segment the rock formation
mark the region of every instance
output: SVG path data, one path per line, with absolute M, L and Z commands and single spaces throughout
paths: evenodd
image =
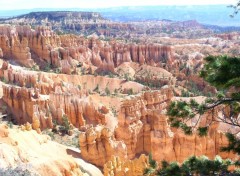
M 37 63 L 44 69 L 44 67 L 49 67 L 59 68 L 63 73 L 70 74 L 75 72 L 80 63 L 92 64 L 97 67 L 100 71 L 109 72 L 114 72 L 114 68 L 125 62 L 136 62 L 142 64 L 156 65 L 159 64 L 171 64 L 173 60 L 172 50 L 171 47 L 157 44 L 144 44 L 140 45 L 132 44 L 127 44 L 116 42 L 104 42 L 93 38 L 91 39 L 84 39 L 83 37 L 75 36 L 63 36 L 61 37 L 52 32 L 49 27 L 37 27 L 34 31 L 28 26 L 6 26 L 2 25 L 0 28 L 0 47 L 3 51 L 3 57 L 7 59 L 11 59 L 26 67 L 32 67 Z
M 144 153 L 145 152 L 150 153 L 152 150 L 152 140 L 154 140 L 154 137 L 158 135 L 160 140 L 159 139 L 159 143 L 161 140 L 165 141 L 161 147 L 167 146 L 166 139 L 171 137 L 172 135 L 169 129 L 167 122 L 166 123 L 167 118 L 161 113 L 167 106 L 167 102 L 171 99 L 173 95 L 170 89 L 166 88 L 159 91 L 151 92 L 145 92 L 140 96 L 135 97 L 131 97 L 122 102 L 121 109 L 118 116 L 119 121 L 118 126 L 115 131 L 116 139 L 119 140 L 123 140 L 127 146 L 128 152 L 128 157 L 131 159 L 135 158 L 136 154 Z
M 21 126 L 22 131 L 18 137 L 31 136 L 41 139 L 34 142 L 44 144 L 50 142 L 40 135 L 41 131 L 48 128 L 58 132 L 56 125 L 63 125 L 66 120 L 72 133 L 80 133 L 79 142 L 82 158 L 104 169 L 104 174 L 109 176 L 118 175 L 142 175 L 147 163 L 146 157 L 142 155 L 152 153 L 154 159 L 158 161 L 166 160 L 182 162 L 191 155 L 205 155 L 212 159 L 217 155 L 227 158 L 237 158 L 234 154 L 220 152 L 220 147 L 227 145 L 227 141 L 222 131 L 222 124 L 214 123 L 209 128 L 208 136 L 200 137 L 195 133 L 191 136 L 187 136 L 181 131 L 170 127 L 166 111 L 170 101 L 174 99 L 174 95 L 181 95 L 181 90 L 190 90 L 196 88 L 203 93 L 216 92 L 215 88 L 208 86 L 196 73 L 202 68 L 204 56 L 208 53 L 217 53 L 215 45 L 219 45 L 228 52 L 227 48 L 233 45 L 237 47 L 232 41 L 225 42 L 215 38 L 198 40 L 185 40 L 171 39 L 179 44 L 173 47 L 168 38 L 160 39 L 154 44 L 145 38 L 144 42 L 132 42 L 121 40 L 101 40 L 94 34 L 90 37 L 86 37 L 74 35 L 58 35 L 47 25 L 33 29 L 29 26 L 20 26 L 0 25 L 0 57 L 10 62 L 3 61 L 0 71 L 1 88 L 3 93 L 2 101 L 6 104 L 5 111 L 12 115 L 13 122 Z M 104 30 L 110 26 L 115 29 L 132 28 L 128 24 L 119 26 L 114 24 L 96 23 L 89 24 L 83 20 L 102 20 L 99 14 L 66 12 L 54 14 L 47 12 L 29 14 L 34 18 L 42 18 L 42 23 L 47 24 L 53 20 L 58 24 L 62 23 L 70 29 L 79 30 L 93 26 L 98 29 L 102 35 L 112 35 L 111 31 Z M 0 166 L 16 165 L 14 158 L 25 162 L 29 159 L 16 154 L 15 148 L 7 143 L 9 150 L 13 151 L 10 159 L 5 161 L 5 148 L 0 149 Z M 195 21 L 173 23 L 173 29 L 191 28 L 201 28 Z M 65 168 L 60 171 L 66 175 L 71 175 L 68 171 L 79 173 L 74 163 L 67 159 L 63 162 Z M 11 135 L 12 130 L 0 127 L 0 137 L 3 141 Z M 213 114 L 205 114 L 202 118 L 201 125 L 211 118 Z M 81 24 L 70 24 L 77 18 L 82 18 Z M 42 171 L 51 174 L 56 172 L 47 167 Z M 24 23 L 29 15 L 21 17 Z M 230 36 L 221 35 L 222 38 L 230 38 Z M 40 134 L 35 134 L 32 129 L 36 130 Z M 57 20 L 65 17 L 65 21 Z M 66 153 L 64 148 L 60 152 Z M 60 29 L 55 26 L 54 30 Z M 133 34 L 129 33 L 130 39 Z M 154 27 L 150 33 L 155 31 Z M 35 144 L 30 143 L 34 148 Z M 217 108 L 214 113 L 218 113 Z M 18 145 L 14 141 L 14 146 Z
M 108 161 L 114 156 L 118 156 L 119 158 L 126 159 L 126 145 L 121 141 L 117 141 L 115 140 L 112 132 L 107 128 L 103 126 L 98 126 L 94 127 L 91 127 L 80 133 L 79 140 L 81 150 L 81 154 L 83 158 L 91 163 L 95 164 L 95 165 L 103 167 L 104 164 Z
M 120 141 L 123 140 L 127 147 L 128 158 L 131 159 L 142 153 L 152 153 L 155 160 L 160 161 L 164 160 L 173 161 L 171 160 L 182 162 L 190 155 L 206 155 L 212 159 L 215 155 L 220 155 L 225 158 L 228 157 L 233 157 L 234 155 L 226 153 L 220 152 L 220 147 L 227 145 L 227 140 L 223 133 L 218 131 L 218 124 L 212 125 L 209 131 L 209 135 L 205 137 L 200 137 L 196 134 L 187 137 L 182 131 L 171 129 L 167 121 L 168 117 L 164 114 L 169 101 L 170 101 L 173 96 L 170 88 L 164 88 L 159 91 L 151 92 L 146 92 L 141 95 L 127 99 L 122 103 L 118 118 L 119 122 L 115 132 L 116 139 Z M 203 119 L 209 118 L 207 116 Z
M 145 155 L 141 155 L 138 159 L 130 160 L 123 160 L 121 159 L 117 156 L 112 157 L 110 161 L 107 162 L 104 166 L 104 176 L 137 176 L 144 175 L 144 169 L 148 167 L 148 160 L 146 156 Z
M 114 155 L 124 158 L 133 159 L 143 153 L 152 153 L 154 159 L 160 161 L 164 159 L 170 161 L 175 160 L 181 162 L 187 158 L 190 154 L 202 155 L 206 155 L 212 158 L 218 154 L 224 157 L 233 157 L 233 154 L 220 153 L 219 148 L 227 144 L 227 141 L 222 133 L 218 132 L 218 125 L 213 126 L 210 130 L 208 136 L 200 138 L 196 135 L 190 136 L 185 136 L 182 132 L 171 129 L 167 121 L 168 117 L 165 114 L 166 108 L 169 102 L 173 97 L 173 92 L 168 86 L 164 86 L 160 90 L 154 91 L 148 91 L 125 98 L 121 103 L 120 108 L 117 113 L 118 117 L 116 125 L 112 126 L 110 131 L 106 126 L 114 120 L 107 107 L 98 104 L 91 99 L 87 90 L 94 90 L 99 82 L 98 91 L 104 90 L 109 81 L 109 88 L 112 92 L 120 86 L 124 89 L 124 85 L 131 82 L 121 83 L 122 81 L 112 78 L 95 77 L 90 75 L 58 75 L 50 73 L 37 73 L 33 71 L 18 70 L 6 62 L 4 62 L 0 71 L 0 78 L 2 78 L 11 85 L 3 85 L 3 101 L 8 105 L 8 110 L 19 124 L 31 123 L 33 129 L 39 131 L 46 128 L 53 128 L 53 120 L 61 124 L 63 117 L 67 117 L 70 123 L 82 131 L 79 139 L 82 152 L 82 157 L 88 161 L 102 167 Z M 28 124 L 23 129 L 29 129 Z M 99 123 L 104 126 L 98 126 Z
M 100 124 L 106 124 L 106 116 L 109 112 L 108 108 L 102 105 L 100 105 L 91 100 L 89 96 L 89 91 L 93 91 L 98 84 L 98 91 L 105 92 L 106 86 L 112 94 L 116 90 L 124 90 L 131 85 L 134 86 L 133 92 L 140 92 L 144 87 L 137 83 L 132 83 L 130 84 L 118 79 L 101 77 L 96 77 L 91 75 L 78 76 L 80 75 L 60 75 L 48 73 L 36 73 L 35 71 L 19 70 L 13 67 L 5 61 L 0 70 L 0 79 L 5 81 L 8 84 L 3 85 L 3 99 L 9 107 L 9 111 L 20 125 L 28 122 L 32 124 L 34 129 L 38 129 L 53 128 L 53 121 L 57 120 L 57 122 L 62 123 L 62 116 L 67 116 L 71 124 L 78 128 L 87 124 L 91 124 L 95 125 Z
M 86 102 L 86 98 L 82 99 L 72 94 L 64 94 L 52 93 L 49 95 L 40 95 L 37 89 L 23 87 L 7 86 L 3 86 L 3 92 L 4 96 L 3 99 L 9 107 L 9 110 L 15 118 L 15 119 L 19 124 L 23 124 L 27 122 L 33 123 L 33 128 L 36 129 L 40 128 L 42 129 L 49 128 L 53 128 L 53 119 L 57 120 L 57 122 L 62 123 L 62 119 L 65 114 L 71 123 L 76 127 L 84 126 L 86 124 L 105 124 L 105 116 L 104 112 L 100 112 L 102 107 L 100 107 L 97 109 L 93 102 L 90 101 Z
M 26 37 L 22 36 L 21 35 L 21 40 L 18 36 L 18 31 L 17 33 L 16 28 L 12 28 L 11 26 L 0 26 L 0 48 L 2 48 L 2 53 L 3 51 L 2 57 L 9 59 L 14 59 L 16 63 L 17 62 L 21 64 L 29 67 L 33 66 L 33 60 L 31 59 L 31 55 L 30 50 L 28 46 L 28 41 Z M 24 28 L 23 31 L 27 30 L 28 31 L 32 29 L 28 28 Z
M 37 92 L 32 89 L 28 89 L 23 87 L 19 87 L 3 86 L 3 92 L 4 96 L 3 99 L 6 103 L 8 105 L 10 112 L 14 115 L 15 119 L 18 124 L 23 124 L 27 122 L 29 122 L 33 124 L 34 129 L 38 130 L 40 128 L 52 127 L 52 118 L 47 110 L 49 109 L 48 102 L 49 99 L 45 97 L 41 96 L 37 97 Z

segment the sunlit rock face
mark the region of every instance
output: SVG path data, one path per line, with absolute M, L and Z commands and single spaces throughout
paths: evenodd
M 210 45 L 233 45 L 215 38 L 205 41 L 201 41 L 203 45 L 188 44 L 191 40 L 181 41 L 187 45 L 169 46 L 149 42 L 133 43 L 114 40 L 106 41 L 101 40 L 94 36 L 87 38 L 75 35 L 56 35 L 49 26 L 32 28 L 28 26 L 20 26 L 0 25 L 0 57 L 10 62 L 3 62 L 0 72 L 0 78 L 2 82 L 3 102 L 7 107 L 7 112 L 12 115 L 13 121 L 26 131 L 36 130 L 39 134 L 43 129 L 54 128 L 55 123 L 62 124 L 65 117 L 71 126 L 79 133 L 79 142 L 82 158 L 103 169 L 105 175 L 142 175 L 143 169 L 147 164 L 147 158 L 141 154 L 152 154 L 154 159 L 158 161 L 166 160 L 182 162 L 191 155 L 205 155 L 212 159 L 217 155 L 227 158 L 237 157 L 231 153 L 220 153 L 220 148 L 227 145 L 227 141 L 217 122 L 212 124 L 206 137 L 200 137 L 194 133 L 191 137 L 184 135 L 182 131 L 170 127 L 166 113 L 169 102 L 181 94 L 181 90 L 187 90 L 191 88 L 186 82 L 190 81 L 194 82 L 197 88 L 205 93 L 216 92 L 215 88 L 211 87 L 195 73 L 202 68 L 204 55 L 202 52 L 195 52 L 206 46 L 205 52 L 213 53 L 217 52 Z M 96 15 L 96 20 L 100 20 L 98 14 L 91 13 L 82 18 L 92 18 Z M 212 114 L 207 114 L 201 118 L 203 123 L 210 119 Z M 222 35 L 218 37 L 230 40 L 235 40 L 230 36 Z M 194 21 L 183 24 L 187 26 L 195 25 Z M 71 28 L 79 28 L 75 23 Z M 79 17 L 72 14 L 72 18 Z M 109 33 L 103 29 L 102 33 Z M 122 26 L 115 29 L 125 28 Z
M 173 60 L 172 50 L 171 47 L 157 44 L 144 44 L 140 45 L 132 44 L 126 44 L 114 42 L 104 42 L 97 39 L 86 39 L 82 37 L 68 35 L 60 36 L 56 35 L 49 27 L 38 27 L 34 30 L 27 26 L 14 26 L 2 25 L 0 28 L 0 48 L 3 50 L 0 53 L 2 57 L 20 64 L 27 67 L 33 67 L 35 63 L 42 67 L 49 65 L 60 69 L 62 73 L 70 74 L 75 73 L 79 63 L 84 63 L 93 65 L 97 67 L 99 71 L 110 72 L 114 73 L 114 68 L 125 62 L 136 62 L 142 64 L 146 64 L 154 66 L 164 64 L 171 64 Z
M 190 155 L 205 155 L 213 159 L 216 155 L 220 155 L 224 157 L 234 157 L 233 153 L 228 153 L 220 152 L 220 147 L 228 144 L 227 140 L 223 133 L 218 131 L 218 124 L 213 124 L 209 131 L 209 135 L 205 137 L 199 137 L 196 133 L 191 136 L 187 136 L 180 131 L 169 127 L 168 118 L 165 114 L 167 105 L 173 96 L 171 89 L 167 88 L 158 91 L 146 92 L 140 96 L 133 97 L 123 101 L 118 117 L 119 121 L 118 126 L 115 131 L 116 139 L 125 141 L 128 151 L 128 158 L 132 159 L 142 153 L 152 153 L 155 160 L 160 161 L 164 160 L 173 161 L 171 160 L 182 162 Z M 207 119 L 212 117 L 212 114 L 208 114 L 202 119 Z
M 112 132 L 107 128 L 103 126 L 95 126 L 97 127 L 92 127 L 88 128 L 80 133 L 79 140 L 81 151 L 82 158 L 89 162 L 95 164 L 95 165 L 103 167 L 104 164 L 111 159 L 112 156 L 118 156 L 118 157 L 123 159 L 127 159 L 127 155 L 126 145 L 121 141 L 116 141 L 114 137 Z
M 103 172 L 104 170 L 104 176 L 120 176 L 124 175 L 129 176 L 135 176 L 144 175 L 144 169 L 148 167 L 148 160 L 146 156 L 145 155 L 141 155 L 139 158 L 132 160 L 122 160 L 120 157 L 116 156 L 112 157 L 104 166 Z
M 34 174 L 47 175 L 55 175 L 78 176 L 83 176 L 84 174 L 80 169 L 78 165 L 74 160 L 72 156 L 68 155 L 67 152 L 66 147 L 50 140 L 50 136 L 39 134 L 35 131 L 30 129 L 20 130 L 22 129 L 11 129 L 6 125 L 0 124 L 0 142 L 1 140 L 0 149 L 0 169 L 3 169 L 19 167 L 23 170 L 28 169 Z

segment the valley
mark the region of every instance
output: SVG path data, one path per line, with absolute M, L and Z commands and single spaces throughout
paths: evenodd
M 182 129 L 176 129 L 171 125 L 167 111 L 172 101 L 179 100 L 189 101 L 193 99 L 200 103 L 217 95 L 217 89 L 198 75 L 205 63 L 204 58 L 210 55 L 216 56 L 220 55 L 239 56 L 240 35 L 238 31 L 223 33 L 217 32 L 193 20 L 186 21 L 154 20 L 123 22 L 113 21 L 103 17 L 99 12 L 49 11 L 47 12 L 33 12 L 15 17 L 0 19 L 0 148 L 0 169 L 15 169 L 19 172 L 27 172 L 31 175 L 56 175 L 73 176 L 77 175 L 132 176 L 144 175 L 144 169 L 150 165 L 148 155 L 152 155 L 153 159 L 159 162 L 163 161 L 183 163 L 187 158 L 193 155 L 198 156 L 204 155 L 211 159 L 218 155 L 225 159 L 239 160 L 239 155 L 232 152 L 223 152 L 220 148 L 228 145 L 228 141 L 224 133 L 230 130 L 235 132 L 240 129 L 216 120 L 210 125 L 206 136 L 199 136 L 197 131 L 193 131 L 193 135 L 186 135 Z M 221 107 L 217 107 L 213 112 L 203 114 L 199 123 L 206 124 L 213 118 L 211 114 L 221 114 Z M 196 125 L 197 116 L 187 123 Z

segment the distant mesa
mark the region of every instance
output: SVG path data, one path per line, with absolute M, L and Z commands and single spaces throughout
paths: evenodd
M 49 11 L 45 12 L 33 12 L 15 17 L 9 19 L 18 19 L 22 18 L 29 19 L 33 18 L 37 20 L 44 20 L 48 19 L 50 21 L 60 21 L 66 19 L 70 19 L 75 20 L 73 19 L 84 20 L 104 20 L 100 13 L 94 12 L 86 12 L 62 11 Z

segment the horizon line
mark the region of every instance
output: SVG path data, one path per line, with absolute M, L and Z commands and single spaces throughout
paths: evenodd
M 40 9 L 42 10 L 47 9 L 45 10 L 50 9 L 64 9 L 62 10 L 67 9 L 110 9 L 128 7 L 136 8 L 140 7 L 138 8 L 145 7 L 162 7 L 166 6 L 177 7 L 189 6 L 187 7 L 196 6 L 224 6 L 228 7 L 232 5 L 230 4 L 201 4 L 185 5 L 181 4 L 177 5 L 169 5 L 171 4 L 167 5 L 167 4 L 162 5 L 158 4 L 160 5 L 141 5 L 137 6 L 127 5 L 118 6 L 106 7 L 66 7 L 68 8 L 60 7 L 47 7 L 49 8 L 42 7 L 36 8 L 38 7 L 34 8 L 29 8 L 13 9 L 0 9 L 2 11 L 10 11 L 27 10 L 31 10 Z

